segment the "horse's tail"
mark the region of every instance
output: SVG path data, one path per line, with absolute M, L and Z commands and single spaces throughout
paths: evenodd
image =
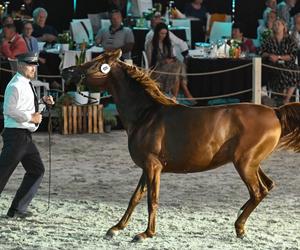
M 282 106 L 278 108 L 274 108 L 277 116 L 280 121 L 282 130 L 281 137 L 279 144 L 280 149 L 281 148 L 290 149 L 296 152 L 300 152 L 300 103 L 291 103 Z

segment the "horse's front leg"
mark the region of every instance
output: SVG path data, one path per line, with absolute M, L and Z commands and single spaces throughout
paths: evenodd
M 127 209 L 125 213 L 121 219 L 116 225 L 109 229 L 107 233 L 106 234 L 106 238 L 109 239 L 118 234 L 118 232 L 126 227 L 128 223 L 134 209 L 144 195 L 147 189 L 146 182 L 146 175 L 144 171 L 140 179 L 136 189 L 133 195 L 132 196 Z
M 156 216 L 158 205 L 159 196 L 160 182 L 160 178 L 162 167 L 161 163 L 156 159 L 152 159 L 149 163 L 149 164 L 145 170 L 147 175 L 147 186 L 148 190 L 147 195 L 148 195 L 147 199 L 148 203 L 148 226 L 145 232 L 139 234 L 134 237 L 133 240 L 134 242 L 141 241 L 147 238 L 152 237 L 154 236 L 156 232 L 155 228 L 156 224 Z

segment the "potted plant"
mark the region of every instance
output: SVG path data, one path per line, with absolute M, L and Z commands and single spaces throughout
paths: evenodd
M 111 132 L 111 128 L 116 127 L 117 125 L 117 119 L 115 115 L 113 115 L 111 111 L 104 111 L 104 131 L 107 133 Z
M 70 32 L 66 31 L 58 35 L 57 39 L 57 43 L 60 44 L 60 49 L 61 51 L 65 51 L 71 49 L 72 49 L 73 45 L 73 42 Z

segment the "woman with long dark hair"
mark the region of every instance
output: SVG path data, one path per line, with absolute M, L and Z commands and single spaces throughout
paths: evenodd
M 155 69 L 152 76 L 155 80 L 159 82 L 161 90 L 172 97 L 177 97 L 180 87 L 183 91 L 183 94 L 188 98 L 193 98 L 189 91 L 187 87 L 187 82 L 185 65 L 177 59 L 175 55 L 175 51 L 169 36 L 169 31 L 167 25 L 164 23 L 158 23 L 155 28 L 153 39 L 146 43 L 145 47 L 148 60 L 151 67 Z M 155 71 L 167 72 L 172 74 L 164 74 L 156 73 Z

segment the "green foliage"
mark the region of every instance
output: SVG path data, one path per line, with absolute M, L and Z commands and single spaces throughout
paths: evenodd
M 86 58 L 86 51 L 84 48 L 82 51 L 81 49 L 79 56 L 76 54 L 75 57 L 75 62 L 76 66 L 78 66 L 84 63 Z
M 76 53 L 75 58 L 75 62 L 76 66 L 78 66 L 84 63 L 86 59 L 86 51 L 84 47 L 80 52 L 80 53 L 78 56 Z M 81 82 L 80 81 L 77 85 L 77 91 L 82 92 L 82 91 L 86 91 L 87 89 L 85 85 Z
M 104 115 L 103 113 L 104 119 L 104 124 L 107 125 L 111 125 L 113 127 L 117 126 L 117 119 L 115 115 L 113 115 L 111 111 L 108 111 L 104 110 Z
M 71 44 L 69 43 L 73 42 L 72 38 L 69 32 L 67 31 L 65 32 L 64 32 L 60 34 L 58 34 L 57 41 L 58 43 L 65 44 Z
M 230 42 L 230 46 L 233 48 L 238 48 L 242 45 L 242 41 L 234 39 L 231 39 Z

